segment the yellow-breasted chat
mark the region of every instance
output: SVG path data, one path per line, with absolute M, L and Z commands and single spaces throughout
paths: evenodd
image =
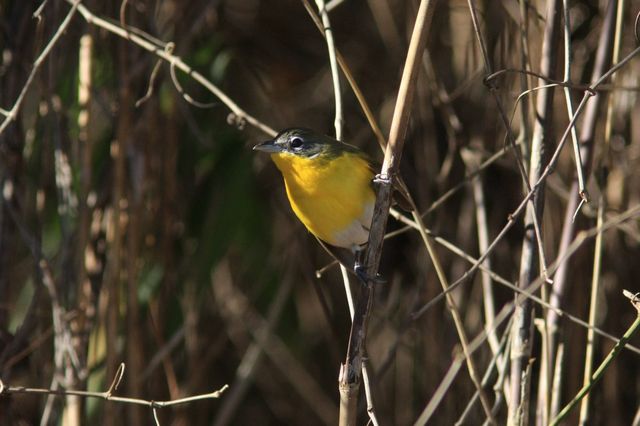
M 361 277 L 361 272 L 358 262 L 352 263 L 348 261 L 343 250 L 335 249 L 347 249 L 357 256 L 361 249 L 368 239 L 375 201 L 375 194 L 373 188 L 374 168 L 373 163 L 365 153 L 356 147 L 307 129 L 299 128 L 292 128 L 281 131 L 274 139 L 256 145 L 253 149 L 271 154 L 271 158 L 281 172 L 284 179 L 288 199 L 295 214 L 305 226 L 337 260 Z

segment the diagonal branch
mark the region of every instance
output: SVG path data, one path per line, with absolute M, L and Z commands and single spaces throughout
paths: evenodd
M 77 1 L 71 0 L 65 0 L 69 3 L 72 4 L 88 23 L 104 29 L 122 38 L 126 39 L 140 47 L 154 54 L 191 77 L 213 94 L 230 109 L 235 117 L 234 122 L 241 123 L 245 121 L 270 136 L 275 136 L 276 132 L 270 127 L 248 113 L 244 110 L 220 89 L 198 72 L 185 63 L 182 59 L 135 32 L 131 31 L 97 16 L 85 6 Z
M 14 103 L 13 107 L 9 110 L 0 109 L 0 114 L 6 117 L 0 125 L 0 134 L 2 134 L 9 124 L 17 118 L 17 114 L 20 108 L 26 94 L 33 81 L 33 80 L 39 69 L 53 49 L 60 38 L 65 32 L 77 10 L 81 7 L 80 0 L 67 0 L 72 6 L 55 33 L 49 42 L 34 62 L 32 69 L 18 97 Z M 39 8 L 34 15 L 39 17 L 41 8 Z
M 378 189 L 369 239 L 364 262 L 367 276 L 375 276 L 379 266 L 383 240 L 391 202 L 391 195 L 393 190 L 392 181 L 398 171 L 407 127 L 421 59 L 426 43 L 427 34 L 434 12 L 435 0 L 422 0 L 418 11 L 404 68 L 392 121 L 389 139 L 381 172 L 381 184 Z M 354 424 L 356 405 L 366 341 L 367 325 L 373 301 L 374 283 L 369 279 L 363 286 L 356 308 L 351 330 L 346 360 L 340 370 L 340 387 L 350 397 L 341 401 L 340 425 Z

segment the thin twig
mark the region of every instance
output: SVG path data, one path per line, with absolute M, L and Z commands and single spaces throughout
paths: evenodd
M 522 74 L 533 77 L 552 85 L 579 91 L 583 91 L 589 88 L 588 84 L 575 83 L 567 80 L 562 81 L 551 78 L 540 73 L 529 70 L 506 68 L 494 72 L 484 78 L 485 83 L 490 83 L 497 78 L 510 73 L 515 73 Z M 597 90 L 604 90 L 606 89 L 600 88 Z
M 42 13 L 48 2 L 48 0 L 43 0 L 42 2 L 33 14 L 32 16 L 37 19 L 40 20 L 42 19 Z
M 338 48 L 335 48 L 336 57 L 339 65 L 353 92 L 356 97 L 379 144 L 383 151 L 386 144 L 385 138 L 371 109 L 344 58 L 341 54 Z M 313 8 L 309 0 L 301 0 L 304 6 L 317 28 L 324 37 L 325 35 L 324 27 L 322 21 Z M 331 10 L 329 2 L 326 8 L 327 10 Z
M 340 79 L 336 55 L 335 45 L 330 21 L 328 13 L 326 9 L 324 0 L 315 0 L 322 20 L 324 37 L 326 41 L 328 51 L 335 103 L 335 118 L 334 122 L 336 137 L 337 140 L 342 140 L 342 133 L 344 120 L 342 104 L 342 97 L 340 83 Z
M 601 270 L 603 250 L 603 234 L 598 232 L 595 241 L 592 278 L 591 283 L 591 290 L 588 321 L 590 325 L 595 326 L 597 320 L 598 302 L 601 277 Z M 593 357 L 595 349 L 595 332 L 590 328 L 587 332 L 587 340 L 585 352 L 585 361 L 583 377 L 583 387 L 589 383 L 593 369 Z M 579 424 L 584 425 L 587 423 L 589 416 L 589 395 L 586 395 L 581 405 Z M 601 194 L 599 201 L 597 226 L 601 227 L 604 221 L 604 215 L 605 203 L 604 198 Z
M 477 175 L 472 181 L 472 190 L 476 208 L 476 224 L 478 239 L 478 244 L 479 252 L 483 252 L 487 249 L 489 242 L 489 235 L 484 191 L 483 184 L 480 178 Z M 495 303 L 491 277 L 492 276 L 483 269 L 492 270 L 490 259 L 489 257 L 483 263 L 482 280 L 483 304 L 485 316 L 485 328 L 490 329 L 495 317 Z M 467 170 L 472 172 L 476 169 L 479 162 L 478 155 L 468 150 L 463 150 L 461 153 L 462 158 L 466 165 Z M 498 339 L 495 333 L 489 334 L 489 342 L 492 353 L 494 356 L 498 353 L 499 345 Z
M 630 53 L 618 64 L 605 73 L 596 81 L 590 85 L 589 90 L 586 91 L 581 101 L 576 110 L 574 117 L 563 134 L 552 156 L 540 177 L 533 186 L 531 191 L 527 194 L 516 208 L 508 217 L 508 221 L 491 243 L 487 249 L 468 270 L 463 273 L 456 281 L 451 284 L 449 291 L 451 291 L 464 282 L 466 282 L 480 266 L 480 265 L 493 250 L 506 234 L 514 225 L 518 216 L 523 212 L 529 200 L 534 194 L 538 187 L 551 173 L 554 169 L 560 155 L 560 153 L 567 140 L 570 128 L 581 114 L 591 96 L 595 95 L 594 89 L 598 87 L 612 74 L 617 71 L 625 65 L 640 52 L 639 46 Z M 422 309 L 416 313 L 417 317 L 421 315 Z M 549 274 L 553 275 L 551 268 L 549 268 Z
M 138 398 L 114 396 L 113 393 L 118 387 L 123 378 L 125 369 L 125 364 L 121 363 L 108 389 L 103 392 L 83 391 L 68 389 L 56 389 L 34 388 L 6 385 L 0 378 L 0 395 L 5 394 L 41 394 L 63 396 L 74 395 L 83 397 L 103 399 L 108 401 L 147 406 L 154 408 L 161 408 L 183 404 L 199 400 L 219 398 L 228 388 L 228 385 L 224 385 L 218 390 L 211 392 L 173 400 L 160 401 L 148 400 Z
M 595 326 L 591 326 L 585 321 L 539 298 L 534 293 L 545 281 L 543 277 L 539 277 L 526 289 L 522 289 L 492 271 L 480 266 L 480 269 L 489 273 L 494 281 L 537 303 L 550 311 L 554 311 L 560 317 L 565 318 L 587 329 L 592 329 L 595 333 L 617 343 L 619 338 Z M 607 230 L 619 227 L 623 223 L 640 215 L 640 205 L 636 205 L 626 211 L 607 220 L 602 226 L 581 232 L 569 246 L 566 252 L 555 260 L 549 267 L 552 274 L 559 266 L 573 255 L 586 241 Z M 474 258 L 444 239 L 436 236 L 434 240 L 456 254 L 464 258 L 469 262 L 475 265 L 479 260 Z M 412 314 L 414 320 L 420 317 L 431 307 L 446 296 L 443 291 Z M 418 225 L 411 220 L 399 214 L 396 218 L 418 229 Z M 640 355 L 640 348 L 627 344 L 627 348 Z M 448 291 L 453 290 L 453 284 Z M 432 232 L 427 229 L 428 234 Z
M 85 6 L 77 1 L 69 0 L 65 0 L 69 3 L 74 4 L 78 11 L 89 24 L 95 25 L 131 42 L 163 59 L 195 80 L 208 90 L 224 103 L 240 121 L 244 121 L 262 131 L 269 136 L 274 136 L 278 133 L 273 129 L 248 113 L 238 105 L 221 90 L 199 72 L 194 70 L 179 57 L 167 52 L 156 44 L 141 36 L 96 15 Z M 4 128 L 0 127 L 0 133 Z
M 550 404 L 550 408 L 549 413 L 556 413 L 559 411 L 562 397 L 561 393 L 563 382 L 563 374 L 553 374 L 552 377 L 551 389 Z M 565 366 L 565 347 L 564 343 L 559 343 L 555 357 L 555 363 L 553 366 L 553 372 L 560 372 Z M 547 420 L 547 425 L 548 423 L 548 417 Z
M 162 63 L 162 61 L 158 59 L 155 64 L 150 75 L 147 91 L 145 93 L 141 98 L 137 100 L 135 104 L 136 108 L 140 107 L 144 103 L 152 97 L 154 90 L 154 85 Z
M 568 0 L 563 0 L 564 34 L 564 67 L 563 82 L 568 83 L 571 79 L 571 26 Z M 579 184 L 578 187 L 581 194 L 584 194 L 583 199 L 588 200 L 583 173 L 584 169 L 579 144 L 576 126 L 572 126 L 571 131 L 571 135 L 577 174 Z M 568 86 L 564 86 L 564 92 L 569 120 L 573 115 L 573 102 L 571 90 Z
M 505 370 L 508 360 L 504 353 L 506 348 L 509 343 L 511 336 L 510 330 L 513 319 L 513 315 L 506 326 L 506 330 L 503 334 L 496 352 L 492 357 L 488 366 L 482 379 L 482 386 L 487 387 L 495 369 L 505 378 L 506 374 Z M 460 425 L 466 424 L 467 418 L 472 411 L 472 409 L 479 397 L 479 393 L 476 391 L 458 420 L 455 424 Z M 492 330 L 487 333 L 489 337 L 496 334 L 496 330 Z M 501 390 L 497 381 L 494 387 L 500 393 Z
M 2 134 L 9 124 L 17 118 L 17 115 L 26 94 L 33 81 L 33 80 L 39 69 L 61 37 L 65 32 L 76 12 L 83 7 L 80 3 L 81 0 L 66 0 L 71 4 L 71 8 L 48 43 L 34 62 L 30 73 L 11 109 L 2 111 L 5 118 L 0 126 L 0 134 Z
M 209 102 L 207 103 L 195 100 L 194 98 L 185 91 L 180 83 L 175 70 L 175 64 L 171 63 L 169 68 L 170 72 L 170 76 L 173 83 L 176 89 L 180 94 L 186 102 L 199 108 L 205 109 L 213 107 L 217 105 L 217 102 Z M 170 46 L 169 54 L 173 49 L 173 43 L 168 44 L 166 50 Z
M 581 389 L 571 401 L 560 412 L 551 422 L 551 426 L 558 425 L 581 400 L 582 398 L 586 396 L 594 385 L 603 377 L 606 370 L 619 354 L 624 347 L 627 341 L 630 339 L 640 326 L 640 300 L 638 294 L 634 294 L 624 289 L 624 296 L 630 299 L 631 303 L 638 312 L 635 320 L 600 365 L 591 377 L 591 380 L 585 385 Z
M 338 64 L 336 57 L 336 50 L 329 15 L 324 0 L 316 0 L 317 7 L 322 20 L 323 29 L 323 33 L 327 46 L 332 79 L 335 104 L 335 119 L 334 121 L 336 140 L 342 140 L 343 127 L 344 121 L 342 97 Z M 374 426 L 378 426 L 378 421 L 375 412 L 372 389 L 366 362 L 364 360 L 362 364 L 363 381 L 365 386 L 365 390 L 367 405 L 367 411 L 371 422 Z M 353 322 L 355 313 L 354 304 L 351 291 L 351 286 L 346 267 L 341 264 L 340 267 L 345 291 L 352 321 Z M 346 413 L 341 413 L 341 419 L 346 418 L 348 423 L 354 423 L 356 415 L 356 409 Z M 339 389 L 341 401 L 344 400 L 348 401 L 350 397 L 348 388 L 341 386 L 339 382 Z M 341 407 L 355 407 L 355 406 L 347 404 L 341 404 Z M 343 392 L 348 392 L 344 396 Z
M 122 0 L 120 7 L 119 14 L 120 24 L 124 29 L 126 26 L 126 10 L 128 3 L 129 0 Z

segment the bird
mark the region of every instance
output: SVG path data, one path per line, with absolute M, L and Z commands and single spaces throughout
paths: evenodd
M 368 280 L 360 263 L 363 250 L 368 240 L 376 197 L 373 186 L 376 168 L 375 164 L 366 153 L 354 146 L 305 128 L 288 128 L 280 132 L 273 139 L 254 145 L 253 150 L 268 153 L 283 177 L 288 199 L 294 213 L 307 229 L 333 257 L 364 281 Z M 394 192 L 394 198 L 402 200 L 403 207 L 407 205 L 405 196 L 397 196 Z

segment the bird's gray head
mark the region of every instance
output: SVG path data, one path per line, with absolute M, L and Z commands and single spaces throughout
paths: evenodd
M 339 142 L 327 136 L 319 134 L 309 129 L 301 128 L 290 128 L 282 131 L 272 140 L 265 141 L 253 147 L 254 150 L 265 152 L 272 154 L 280 154 L 285 153 L 303 157 L 313 157 L 325 152 L 332 150 L 333 146 Z

